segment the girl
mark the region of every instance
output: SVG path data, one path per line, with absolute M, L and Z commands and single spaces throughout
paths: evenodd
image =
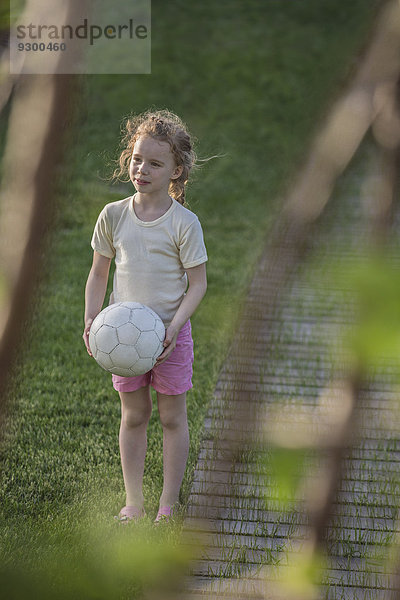
M 106 290 L 111 260 L 115 260 L 115 272 L 110 303 L 121 301 L 137 301 L 149 306 L 162 318 L 166 328 L 164 348 L 153 369 L 144 375 L 135 377 L 112 376 L 113 386 L 119 393 L 121 401 L 120 452 L 126 495 L 126 504 L 121 510 L 117 519 L 124 522 L 139 519 L 145 515 L 142 486 L 147 440 L 147 427 L 152 411 L 150 385 L 156 390 L 159 415 L 163 430 L 163 465 L 164 483 L 156 523 L 170 518 L 177 503 L 187 461 L 189 446 L 189 436 L 186 409 L 186 393 L 191 387 L 193 352 L 190 319 L 206 292 L 206 253 L 201 226 L 196 216 L 184 206 L 185 186 L 196 159 L 189 133 L 180 118 L 166 110 L 141 114 L 127 121 L 124 146 L 114 178 L 128 172 L 136 192 L 133 196 L 106 205 L 98 217 L 91 244 L 94 251 L 93 262 L 86 285 L 84 341 L 89 355 L 88 334 L 92 321 L 102 308 Z

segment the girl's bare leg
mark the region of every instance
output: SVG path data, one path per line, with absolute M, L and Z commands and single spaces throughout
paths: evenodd
M 145 457 L 147 448 L 147 427 L 151 416 L 152 408 L 152 404 L 149 385 L 134 392 L 119 392 L 121 400 L 121 424 L 119 438 L 121 461 L 126 492 L 126 505 L 134 506 L 142 510 L 144 501 L 143 494 L 143 477 Z
M 186 393 L 173 396 L 157 393 L 158 407 L 161 424 L 163 428 L 163 462 L 164 480 L 163 491 L 160 500 L 160 507 L 168 505 L 171 506 L 178 501 L 180 488 L 182 483 L 187 461 L 189 449 L 189 435 L 186 406 Z

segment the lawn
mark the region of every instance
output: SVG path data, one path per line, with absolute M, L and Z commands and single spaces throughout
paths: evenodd
M 229 349 L 245 293 L 268 230 L 295 169 L 300 165 L 312 135 L 350 71 L 367 36 L 377 0 L 354 0 L 351 4 L 330 0 L 285 1 L 267 0 L 189 2 L 152 0 L 152 75 L 88 76 L 83 79 L 68 150 L 57 181 L 57 213 L 43 259 L 43 271 L 26 330 L 26 341 L 14 373 L 10 396 L 10 412 L 5 429 L 2 457 L 1 503 L 2 561 L 6 563 L 22 559 L 34 565 L 43 551 L 43 539 L 69 539 L 71 524 L 90 515 L 90 522 L 107 523 L 125 502 L 118 450 L 119 402 L 108 377 L 87 355 L 81 339 L 85 281 L 91 264 L 90 238 L 97 215 L 104 204 L 131 194 L 129 184 L 110 185 L 109 178 L 117 151 L 121 119 L 129 113 L 152 107 L 172 109 L 186 121 L 198 140 L 198 153 L 201 158 L 218 155 L 197 171 L 187 193 L 189 205 L 202 221 L 209 256 L 207 296 L 192 320 L 195 340 L 195 365 L 194 388 L 188 395 L 191 448 L 181 501 L 187 500 L 204 418 L 221 365 Z M 149 443 L 144 487 L 147 511 L 153 515 L 162 489 L 162 434 L 155 409 L 149 428 Z M 77 547 L 86 548 L 83 539 Z

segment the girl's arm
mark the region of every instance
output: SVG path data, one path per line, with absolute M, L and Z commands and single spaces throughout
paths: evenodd
M 93 263 L 87 280 L 85 292 L 85 301 L 84 330 L 83 337 L 88 353 L 92 356 L 89 346 L 88 338 L 90 327 L 94 319 L 101 310 L 103 304 L 106 291 L 111 260 L 95 251 L 93 257 Z
M 206 270 L 206 262 L 202 264 L 186 270 L 189 286 L 187 292 L 174 316 L 172 321 L 166 332 L 166 336 L 164 342 L 165 351 L 157 358 L 156 365 L 160 364 L 168 358 L 176 346 L 176 340 L 180 330 L 187 321 L 193 314 L 200 303 L 206 292 L 207 287 Z

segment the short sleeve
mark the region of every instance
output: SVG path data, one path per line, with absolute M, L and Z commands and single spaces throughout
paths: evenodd
M 200 265 L 208 260 L 202 229 L 199 221 L 196 218 L 185 231 L 181 239 L 179 251 L 180 253 L 180 259 L 184 268 L 191 268 Z
M 92 249 L 100 254 L 108 258 L 113 258 L 115 255 L 115 249 L 113 245 L 112 230 L 111 223 L 107 211 L 107 205 L 101 212 L 97 220 L 94 230 L 91 242 Z

